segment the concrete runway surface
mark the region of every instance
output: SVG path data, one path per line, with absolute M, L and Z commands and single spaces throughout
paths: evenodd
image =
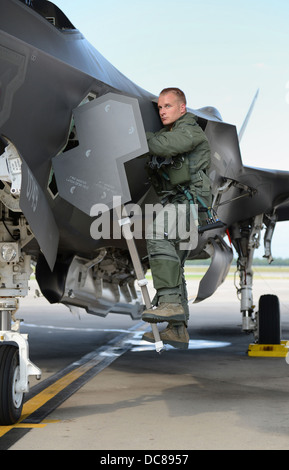
M 142 333 L 127 333 L 128 349 L 86 383 L 46 417 L 44 422 L 25 431 L 21 437 L 11 443 L 9 450 L 101 450 L 105 455 L 110 450 L 155 450 L 242 449 L 289 449 L 289 366 L 284 358 L 252 358 L 247 355 L 248 344 L 254 339 L 242 333 L 240 328 L 241 318 L 233 277 L 229 277 L 213 297 L 200 304 L 191 304 L 189 330 L 191 340 L 189 350 L 183 351 L 171 348 L 161 354 L 156 353 L 153 346 L 140 340 Z M 90 352 L 98 348 L 140 322 L 133 322 L 128 317 L 111 315 L 104 319 L 81 313 L 81 318 L 72 316 L 66 307 L 48 304 L 44 297 L 33 299 L 33 288 L 28 298 L 22 300 L 19 316 L 26 319 L 21 331 L 29 333 L 31 360 L 42 369 L 44 380 Z M 273 278 L 255 274 L 254 299 L 257 304 L 260 294 L 277 294 L 280 300 L 282 324 L 282 339 L 289 339 L 289 273 L 280 275 L 275 273 Z M 198 280 L 188 280 L 189 296 L 196 296 Z M 8 436 L 0 426 L 0 446 Z

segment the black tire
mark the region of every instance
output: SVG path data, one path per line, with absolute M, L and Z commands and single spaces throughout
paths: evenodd
M 22 411 L 23 405 L 24 393 L 16 393 L 15 387 L 17 382 L 19 379 L 19 352 L 17 347 L 10 345 L 2 345 L 0 348 L 0 425 L 13 425 L 20 419 Z
M 280 328 L 280 311 L 279 300 L 277 296 L 273 295 L 262 295 L 259 300 L 259 315 L 258 319 L 259 325 L 259 344 L 280 344 L 281 329 Z

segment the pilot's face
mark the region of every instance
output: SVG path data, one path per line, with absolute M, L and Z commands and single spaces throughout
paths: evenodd
M 173 91 L 159 95 L 158 105 L 159 113 L 163 124 L 166 126 L 171 126 L 179 118 L 186 113 L 186 105 L 180 101 Z

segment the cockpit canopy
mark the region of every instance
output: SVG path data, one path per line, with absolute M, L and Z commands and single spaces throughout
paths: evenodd
M 75 28 L 73 25 L 63 12 L 55 5 L 51 2 L 47 0 L 19 0 L 42 16 L 57 28 L 61 30 L 74 30 Z

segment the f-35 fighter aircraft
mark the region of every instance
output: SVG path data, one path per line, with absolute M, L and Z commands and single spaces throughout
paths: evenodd
M 110 312 L 128 314 L 134 319 L 140 318 L 143 307 L 134 286 L 136 277 L 125 239 L 122 235 L 114 213 L 115 200 L 122 205 L 132 203 L 142 207 L 159 202 L 150 184 L 142 156 L 148 152 L 145 131 L 158 131 L 162 127 L 154 95 L 140 88 L 123 75 L 92 47 L 57 6 L 47 0 L 0 0 L 0 201 L 1 209 L 0 232 L 0 342 L 0 424 L 10 424 L 19 420 L 24 394 L 28 389 L 28 375 L 40 375 L 40 371 L 29 359 L 27 338 L 20 334 L 19 322 L 15 318 L 19 298 L 26 296 L 33 262 L 41 291 L 50 303 L 63 303 L 71 308 L 80 307 L 92 314 L 105 316 Z M 265 227 L 265 255 L 271 263 L 271 241 L 276 222 L 289 219 L 289 173 L 245 167 L 242 163 L 239 144 L 248 119 L 238 136 L 235 126 L 224 122 L 215 107 L 200 109 L 191 109 L 208 138 L 212 153 L 212 162 L 209 174 L 213 192 L 212 217 L 205 228 L 198 235 L 196 246 L 191 250 L 189 259 L 196 260 L 211 258 L 211 265 L 201 281 L 195 302 L 199 302 L 211 296 L 226 277 L 233 259 L 232 243 L 238 255 L 238 263 L 243 331 L 254 332 L 257 342 L 279 342 L 278 298 L 262 300 L 258 314 L 254 311 L 252 291 L 253 283 L 252 263 L 254 250 L 259 244 L 261 229 Z M 149 268 L 144 236 L 136 236 L 136 244 L 145 271 Z M 108 207 L 105 218 L 110 229 L 100 237 L 99 207 Z M 10 346 L 13 341 L 18 347 Z

